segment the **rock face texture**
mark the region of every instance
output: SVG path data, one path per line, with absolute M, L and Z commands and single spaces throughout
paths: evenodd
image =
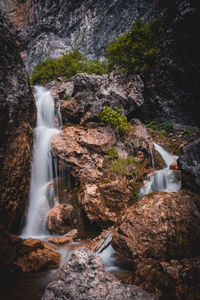
M 68 300 L 83 299 L 92 300 L 96 299 L 101 300 L 108 299 L 119 300 L 124 299 L 137 300 L 158 299 L 155 295 L 146 293 L 141 289 L 135 286 L 126 286 L 117 281 L 114 276 L 109 274 L 104 271 L 101 259 L 93 253 L 83 248 L 74 251 L 69 261 L 61 267 L 51 279 L 41 300 L 60 299 L 70 299 Z
M 6 279 L 8 272 L 14 270 L 14 266 L 13 262 L 16 255 L 16 249 L 7 231 L 14 232 L 18 230 L 21 217 L 24 211 L 26 201 L 28 197 L 29 183 L 31 167 L 31 156 L 33 139 L 32 132 L 32 127 L 35 121 L 36 110 L 32 93 L 24 65 L 20 56 L 16 48 L 16 44 L 7 24 L 0 12 L 0 104 L 0 168 L 1 172 L 0 181 L 0 224 L 2 224 L 0 237 L 1 241 L 0 268 L 0 277 Z
M 163 41 L 160 46 L 159 52 L 159 56 L 149 75 L 147 75 L 144 81 L 145 85 L 145 102 L 146 106 L 144 118 L 150 119 L 157 118 L 164 121 L 170 119 L 183 124 L 199 124 L 199 88 L 198 83 L 200 79 L 200 61 L 199 57 L 200 49 L 200 34 L 198 30 L 200 23 L 200 5 L 198 1 L 194 0 L 187 0 L 165 1 L 160 0 L 158 5 L 163 8 L 163 22 L 162 26 L 164 30 L 163 35 Z
M 149 0 L 139 0 L 135 1 L 127 0 L 117 0 L 109 2 L 105 0 L 99 2 L 92 0 L 67 1 L 63 0 L 60 1 L 52 0 L 39 1 L 35 0 L 26 0 L 25 5 L 27 12 L 24 17 L 26 26 L 23 36 L 23 41 L 20 34 L 18 34 L 19 38 L 27 51 L 27 66 L 30 71 L 34 65 L 48 58 L 56 58 L 64 54 L 68 51 L 73 49 L 77 49 L 88 57 L 92 58 L 104 56 L 107 44 L 120 34 L 126 32 L 131 26 L 134 21 L 139 17 L 150 18 L 152 14 L 155 15 L 154 10 L 156 10 L 155 3 Z M 5 7 L 12 22 L 13 20 L 11 11 L 16 9 L 19 4 L 25 1 L 15 0 L 5 0 L 1 5 L 5 10 Z M 14 23 L 19 26 L 19 22 L 15 21 Z M 22 27 L 20 25 L 20 33 Z
M 183 186 L 199 193 L 200 191 L 200 163 L 199 165 L 200 159 L 200 138 L 192 143 L 184 147 L 181 154 L 178 159 L 178 165 L 180 169 L 182 172 L 182 182 Z
M 36 111 L 34 100 L 24 65 L 16 47 L 13 37 L 10 32 L 7 24 L 0 14 L 0 54 L 1 58 L 0 63 L 0 133 L 1 137 L 0 146 L 0 167 L 1 171 L 0 182 L 0 212 L 1 218 L 0 222 L 10 231 L 16 231 L 25 206 L 25 202 L 28 197 L 29 182 L 31 169 L 32 133 L 32 127 L 35 121 Z
M 112 244 L 116 251 L 116 255 L 123 261 L 134 269 L 134 283 L 150 291 L 156 289 L 169 296 L 169 291 L 173 288 L 172 294 L 177 294 L 181 300 L 181 294 L 191 286 L 192 293 L 187 295 L 192 300 L 199 282 L 195 282 L 195 272 L 199 273 L 197 260 L 195 257 L 199 255 L 200 244 L 199 241 L 200 216 L 199 211 L 200 199 L 198 195 L 193 195 L 188 192 L 183 191 L 178 193 L 169 193 L 159 192 L 145 196 L 126 211 L 119 226 L 114 230 Z M 193 267 L 187 270 L 187 265 L 190 259 L 194 262 L 194 269 L 191 271 Z M 181 274 L 182 270 L 186 274 L 184 279 Z M 186 280 L 191 276 L 191 281 Z M 181 292 L 181 285 L 184 287 Z M 180 274 L 178 264 L 180 267 Z
M 125 115 L 128 117 L 136 113 L 142 109 L 144 102 L 143 95 L 144 83 L 138 75 L 132 76 L 128 79 L 124 76 L 113 72 L 110 74 L 101 76 L 84 74 L 77 74 L 66 82 L 60 82 L 53 81 L 46 85 L 52 90 L 52 94 L 56 94 L 61 101 L 60 104 L 61 114 L 62 112 L 63 123 L 70 122 L 83 125 L 93 121 L 93 122 L 97 120 L 96 116 L 104 105 L 108 105 L 113 107 L 116 106 L 122 109 Z M 67 95 L 69 99 L 63 100 L 63 99 Z
M 24 241 L 23 241 L 21 245 L 20 246 L 18 255 L 19 257 L 17 260 L 16 264 L 18 269 L 23 272 L 32 272 L 44 270 L 55 269 L 59 267 L 61 255 L 55 250 L 50 247 L 45 243 L 37 239 L 28 239 Z

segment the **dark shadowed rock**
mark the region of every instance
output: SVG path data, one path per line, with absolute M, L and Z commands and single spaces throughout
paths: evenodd
M 200 138 L 192 143 L 186 146 L 182 149 L 182 152 L 178 159 L 178 165 L 180 169 L 182 172 L 182 183 L 183 187 L 189 188 L 191 190 L 200 193 Z
M 36 113 L 35 105 L 33 95 L 29 83 L 25 68 L 21 58 L 16 48 L 16 44 L 7 24 L 0 14 L 0 102 L 0 167 L 1 171 L 0 182 L 0 222 L 10 231 L 17 231 L 21 217 L 24 211 L 25 204 L 28 194 L 31 166 L 32 138 L 32 127 L 35 121 Z
M 128 299 L 133 300 L 158 299 L 155 295 L 147 293 L 141 289 L 135 286 L 125 285 L 116 280 L 116 279 L 113 275 L 109 274 L 104 271 L 101 259 L 93 253 L 83 248 L 74 251 L 69 261 L 61 267 L 51 279 L 41 300 L 59 300 L 57 299 L 80 300 L 103 300 L 108 299 L 117 300 Z
M 69 122 L 77 124 L 85 124 L 89 122 L 98 120 L 96 115 L 98 114 L 103 106 L 108 105 L 112 107 L 116 106 L 122 109 L 126 116 L 135 115 L 136 117 L 136 112 L 141 109 L 144 103 L 143 94 L 142 95 L 144 86 L 140 77 L 136 75 L 129 78 L 129 80 L 123 75 L 119 75 L 113 71 L 111 74 L 100 76 L 94 74 L 90 75 L 84 73 L 76 75 L 66 82 L 53 82 L 53 88 L 51 82 L 46 86 L 52 89 L 51 90 L 52 94 L 62 100 L 61 103 L 61 110 L 63 121 L 64 123 Z M 68 99 L 62 101 L 64 95 L 68 95 Z

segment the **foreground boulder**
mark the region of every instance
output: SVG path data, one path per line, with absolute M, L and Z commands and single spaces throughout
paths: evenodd
M 186 146 L 182 149 L 182 152 L 178 159 L 178 164 L 179 168 L 182 172 L 182 185 L 187 188 L 188 188 L 193 191 L 200 193 L 200 138 L 192 143 Z
M 19 254 L 19 258 L 17 260 L 17 267 L 20 271 L 25 272 L 32 272 L 37 271 L 54 269 L 59 267 L 61 256 L 57 251 L 50 247 L 45 243 L 37 239 L 30 239 L 23 241 L 23 242 L 20 246 L 18 256 Z
M 199 277 L 195 282 L 195 276 L 200 276 L 198 265 L 198 259 L 193 258 L 199 255 L 200 247 L 200 215 L 199 211 L 200 203 L 200 197 L 184 190 L 178 193 L 172 193 L 158 192 L 145 196 L 131 207 L 129 207 L 122 218 L 121 223 L 114 229 L 112 244 L 115 249 L 118 258 L 134 270 L 133 282 L 136 284 L 149 291 L 157 290 L 162 295 L 166 295 L 171 290 L 173 296 L 177 294 L 181 297 L 183 291 L 191 288 L 191 293 L 197 288 Z M 188 294 L 187 296 L 193 298 L 194 294 Z M 190 265 L 188 259 L 195 262 Z M 185 266 L 191 265 L 189 269 Z
M 156 299 L 156 296 L 147 293 L 141 289 L 135 286 L 127 286 L 117 281 L 113 275 L 109 274 L 104 271 L 101 259 L 93 253 L 83 248 L 73 251 L 73 253 L 69 261 L 61 267 L 51 279 L 41 300 L 71 299 L 70 300 L 84 299 L 91 300 L 97 299 L 100 300 L 111 299 L 115 300 L 130 299 L 130 300 L 143 299 Z

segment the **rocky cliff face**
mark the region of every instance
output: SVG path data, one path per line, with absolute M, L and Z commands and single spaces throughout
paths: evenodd
M 7 24 L 0 14 L 0 16 L 0 99 L 0 167 L 1 171 L 0 182 L 0 223 L 7 229 L 12 232 L 17 230 L 21 216 L 24 210 L 25 202 L 28 197 L 29 182 L 31 166 L 32 132 L 32 127 L 35 121 L 36 111 L 33 97 L 24 65 L 16 47 L 14 39 L 10 32 Z
M 62 0 L 58 1 L 52 0 L 39 1 L 33 0 L 22 1 L 18 0 L 6 0 L 0 5 L 5 7 L 9 17 L 13 22 L 13 16 L 10 12 L 19 6 L 19 2 L 26 2 L 27 14 L 23 15 L 26 26 L 26 32 L 24 32 L 24 46 L 27 50 L 27 67 L 30 72 L 34 65 L 48 58 L 56 58 L 64 54 L 70 50 L 77 49 L 89 58 L 105 56 L 105 51 L 107 44 L 120 34 L 126 32 L 131 26 L 134 21 L 139 17 L 143 17 L 147 19 L 159 14 L 156 11 L 156 1 L 148 0 L 127 1 L 120 0 L 108 1 L 104 0 L 99 2 L 92 0 L 66 1 Z M 20 31 L 18 37 L 22 42 L 21 35 L 22 27 L 20 24 Z M 19 28 L 19 22 L 15 21 L 14 22 Z

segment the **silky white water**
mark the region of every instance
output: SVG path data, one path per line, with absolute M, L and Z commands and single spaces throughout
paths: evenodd
M 139 199 L 143 196 L 156 191 L 175 192 L 179 191 L 181 184 L 174 171 L 170 169 L 170 165 L 177 161 L 178 156 L 176 156 L 172 155 L 165 150 L 160 146 L 157 144 L 153 142 L 156 151 L 158 151 L 165 163 L 166 167 L 164 169 L 157 171 L 153 171 L 155 172 L 149 175 L 148 181 L 145 185 L 141 187 L 139 194 Z
M 36 86 L 35 89 L 35 95 L 37 110 L 37 125 L 34 131 L 34 144 L 32 165 L 31 182 L 29 200 L 28 213 L 25 227 L 22 233 L 22 237 L 39 236 L 43 236 L 47 234 L 45 224 L 46 220 L 46 216 L 50 208 L 48 203 L 47 196 L 47 188 L 49 181 L 53 179 L 52 163 L 52 159 L 51 154 L 49 150 L 50 142 L 52 135 L 59 132 L 59 130 L 55 128 L 54 115 L 55 114 L 54 107 L 54 100 L 49 91 L 47 91 L 44 87 Z

